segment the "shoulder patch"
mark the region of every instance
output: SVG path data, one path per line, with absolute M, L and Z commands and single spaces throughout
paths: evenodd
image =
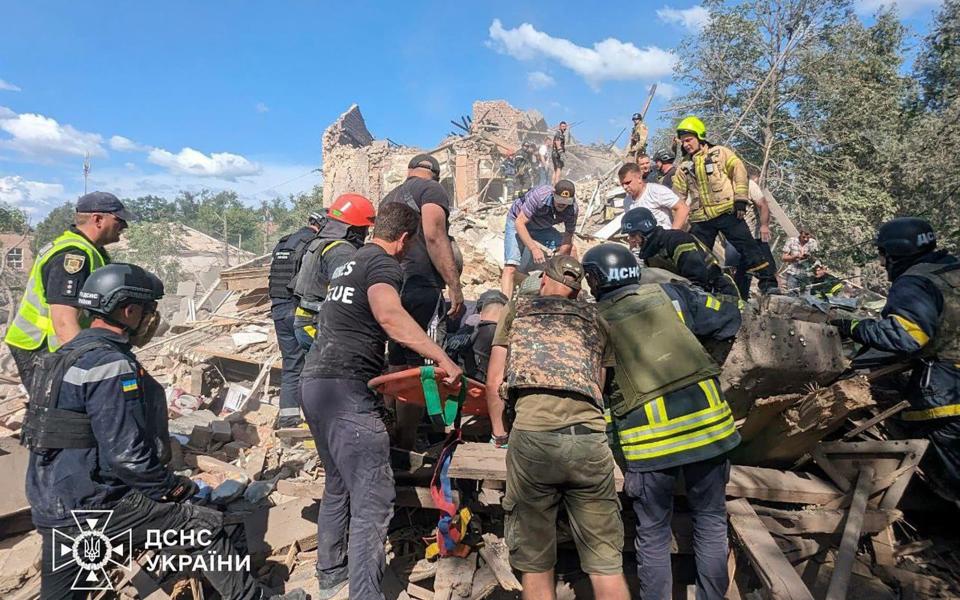
M 67 253 L 64 258 L 64 270 L 69 274 L 74 274 L 80 271 L 84 266 L 86 261 L 87 255 Z

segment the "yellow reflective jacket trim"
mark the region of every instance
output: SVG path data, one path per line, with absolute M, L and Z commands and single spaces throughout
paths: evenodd
M 701 429 L 685 435 L 672 437 L 656 443 L 622 446 L 625 459 L 634 460 L 650 459 L 686 451 L 713 443 L 732 435 L 736 432 L 735 424 L 732 415 L 707 429 Z
M 720 301 L 713 297 L 714 296 L 707 295 L 706 302 L 705 301 L 706 307 L 719 312 L 721 305 Z
M 710 424 L 714 422 L 727 419 L 732 419 L 732 413 L 727 403 L 717 406 L 709 406 L 702 410 L 660 423 L 653 423 L 624 430 L 619 432 L 619 437 L 622 445 L 636 445 L 645 441 L 654 440 L 668 441 L 679 438 L 678 434 L 702 427 L 705 423 Z
M 683 253 L 697 250 L 697 245 L 692 242 L 689 242 L 678 245 L 673 253 L 672 260 L 675 264 L 679 264 L 679 260 Z
M 928 409 L 904 411 L 902 415 L 903 420 L 908 421 L 921 421 L 949 417 L 960 416 L 960 404 L 952 404 Z
M 703 391 L 707 399 L 710 406 L 719 406 L 721 403 L 720 394 L 713 379 L 710 379 L 699 382 L 700 387 Z
M 896 322 L 900 324 L 903 329 L 922 347 L 926 345 L 929 341 L 929 337 L 922 329 L 919 325 L 897 314 L 893 314 L 892 316 Z

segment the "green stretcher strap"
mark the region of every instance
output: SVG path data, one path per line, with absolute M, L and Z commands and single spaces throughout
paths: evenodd
M 439 427 L 451 426 L 456 422 L 466 398 L 467 386 L 467 380 L 465 376 L 461 376 L 461 386 L 457 396 L 448 396 L 445 401 L 441 401 L 440 394 L 435 375 L 435 366 L 422 366 L 420 370 L 420 376 L 426 410 L 432 422 Z

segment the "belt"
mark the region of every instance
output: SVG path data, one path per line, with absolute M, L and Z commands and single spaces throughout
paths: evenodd
M 603 432 L 594 430 L 582 424 L 578 424 L 551 431 L 551 433 L 556 433 L 568 435 L 579 435 L 603 433 Z

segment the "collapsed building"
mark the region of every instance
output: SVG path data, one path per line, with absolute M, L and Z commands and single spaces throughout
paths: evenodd
M 876 385 L 896 371 L 857 372 L 848 360 L 849 350 L 827 323 L 838 307 L 793 298 L 775 297 L 745 305 L 742 330 L 726 357 L 721 380 L 744 442 L 733 454 L 727 493 L 732 537 L 730 598 L 932 598 L 960 596 L 953 533 L 923 524 L 924 516 L 956 514 L 929 491 L 933 473 L 919 466 L 927 441 L 897 439 L 887 420 L 906 404 Z M 302 587 L 315 593 L 316 517 L 325 482 L 323 467 L 305 429 L 274 431 L 281 364 L 269 312 L 266 256 L 250 258 L 185 285 L 172 308 L 177 315 L 164 335 L 136 353 L 167 391 L 173 468 L 204 483 L 203 501 L 224 510 L 231 527 L 242 527 L 258 576 L 272 587 Z M 484 419 L 469 418 L 449 469 L 458 505 L 469 507 L 480 523 L 482 544 L 465 556 L 425 560 L 423 538 L 431 535 L 439 513 L 429 490 L 440 446 L 427 444 L 415 452 L 391 450 L 397 489 L 396 515 L 390 528 L 384 590 L 387 598 L 449 599 L 516 598 L 521 585 L 509 565 L 509 551 L 504 542 L 502 500 L 506 476 L 505 451 L 488 444 L 489 427 Z M 461 135 L 450 136 L 432 150 L 441 162 L 441 180 L 454 202 L 450 231 L 465 253 L 464 294 L 470 299 L 499 281 L 504 222 L 512 185 L 499 166 L 527 140 L 541 143 L 553 135 L 541 115 L 494 101 L 474 103 L 471 119 L 462 119 Z M 407 162 L 421 150 L 372 137 L 355 105 L 329 127 L 323 135 L 325 204 L 344 192 L 362 193 L 376 202 L 405 179 Z M 39 587 L 39 537 L 33 530 L 25 497 L 18 487 L 0 501 L 0 593 L 6 598 L 35 598 Z M 616 208 L 599 201 L 617 186 L 608 177 L 623 158 L 621 149 L 567 143 L 567 162 L 584 210 L 580 247 L 591 245 Z M 16 443 L 27 397 L 8 367 L 0 382 L 0 467 L 11 481 L 23 481 L 27 452 Z M 147 569 L 138 562 L 134 573 L 114 572 L 116 598 L 202 598 L 197 578 Z M 678 588 L 692 582 L 693 524 L 681 501 L 672 520 Z M 588 597 L 590 583 L 573 560 L 559 564 L 558 598 Z M 636 584 L 631 555 L 633 528 L 629 509 L 625 514 L 627 579 Z

